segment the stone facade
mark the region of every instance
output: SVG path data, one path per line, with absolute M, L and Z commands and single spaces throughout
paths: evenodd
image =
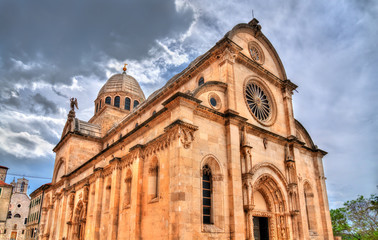
M 95 114 L 88 123 L 78 120 L 72 106 L 61 140 L 54 149 L 56 156 L 52 186 L 46 191 L 43 203 L 40 235 L 42 239 L 256 239 L 333 239 L 322 160 L 326 153 L 316 147 L 304 127 L 293 116 L 292 95 L 297 86 L 287 79 L 281 60 L 272 45 L 262 32 L 257 20 L 253 19 L 250 23 L 237 25 L 211 49 L 191 63 L 188 67 L 168 81 L 165 86 L 152 94 L 146 100 L 140 88 L 126 72 L 112 76 L 101 90 L 95 102 Z M 140 99 L 140 105 L 125 110 L 123 99 L 129 96 L 133 99 Z M 116 96 L 122 96 L 120 105 L 114 104 Z M 110 96 L 109 104 L 102 104 Z
M 30 200 L 29 196 L 27 194 L 28 184 L 28 180 L 24 178 L 18 179 L 16 183 L 14 180 L 11 184 L 13 187 L 13 192 L 11 198 L 10 204 L 9 205 L 8 214 L 5 226 L 5 233 L 1 235 L 1 239 L 12 240 L 21 240 L 25 239 L 26 222 L 27 220 L 29 208 Z
M 26 234 L 25 239 L 28 240 L 33 240 L 38 239 L 39 225 L 41 215 L 42 207 L 43 200 L 45 191 L 49 188 L 51 184 L 45 184 L 40 187 L 30 194 L 30 204 L 27 222 L 26 227 Z
M 6 221 L 7 219 L 9 206 L 12 194 L 12 185 L 5 183 L 8 168 L 3 166 L 0 166 L 0 240 L 6 232 L 4 233 Z

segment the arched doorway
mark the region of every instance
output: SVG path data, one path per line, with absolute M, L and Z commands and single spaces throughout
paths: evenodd
M 289 229 L 287 205 L 282 189 L 276 180 L 270 174 L 263 174 L 253 183 L 253 192 L 254 208 L 252 212 L 253 222 L 253 235 L 255 240 L 282 239 L 289 239 Z

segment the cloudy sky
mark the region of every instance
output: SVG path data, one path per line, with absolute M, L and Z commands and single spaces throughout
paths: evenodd
M 49 182 L 53 171 L 54 156 L 52 149 L 59 140 L 69 108 L 69 97 L 76 96 L 80 107 L 76 114 L 80 119 L 87 120 L 92 116 L 94 108 L 93 102 L 100 88 L 111 75 L 120 71 L 124 62 L 129 64 L 128 73 L 138 80 L 147 96 L 184 68 L 194 59 L 208 50 L 236 24 L 249 22 L 252 18 L 251 9 L 262 26 L 262 31 L 275 47 L 286 69 L 288 78 L 300 87 L 293 97 L 295 117 L 305 126 L 317 145 L 330 153 L 324 159 L 329 199 L 331 208 L 338 207 L 347 200 L 377 192 L 378 177 L 378 93 L 378 2 L 373 0 L 330 0 L 307 1 L 300 0 L 280 1 L 243 1 L 188 1 L 184 0 L 168 1 L 145 0 L 141 1 L 121 0 L 113 1 L 84 0 L 80 1 L 20 0 L 0 0 L 0 164 L 9 167 L 9 173 L 42 178 L 30 178 L 29 194 L 43 183 Z M 7 182 L 11 181 L 15 175 L 8 175 Z

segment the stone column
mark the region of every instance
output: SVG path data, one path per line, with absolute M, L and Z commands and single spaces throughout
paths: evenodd
M 300 208 L 298 192 L 297 175 L 296 165 L 294 155 L 294 144 L 286 144 L 285 147 L 285 161 L 284 159 L 286 170 L 286 177 L 288 181 L 288 197 L 289 195 L 288 203 L 289 209 L 291 216 L 291 223 L 292 234 L 294 239 L 301 239 L 303 236 L 303 231 L 301 221 L 302 221 L 300 213 Z
M 226 114 L 227 118 L 226 123 L 227 153 L 227 166 L 229 179 L 228 182 L 228 193 L 230 223 L 230 239 L 245 239 L 244 220 L 243 204 L 242 185 L 241 166 L 240 161 L 241 157 L 240 150 L 240 142 L 239 125 L 241 119 L 236 112 L 228 111 Z
M 283 98 L 286 120 L 287 132 L 287 136 L 295 136 L 296 134 L 295 122 L 294 118 L 292 102 L 292 99 L 293 91 L 298 87 L 289 80 L 285 80 L 282 88 Z
M 143 191 L 143 185 L 145 184 L 143 180 L 144 158 L 141 147 L 139 145 L 138 148 L 134 149 L 131 154 L 130 161 L 132 164 L 132 170 L 133 168 L 132 175 L 133 173 L 132 179 L 131 196 L 135 196 L 135 199 L 131 199 L 129 220 L 130 228 L 130 235 L 131 233 L 130 239 L 141 239 L 141 234 L 142 228 L 141 230 L 142 214 L 142 206 L 143 194 L 145 194 Z
M 122 172 L 120 164 L 120 158 L 115 158 L 110 161 L 110 164 L 113 164 L 112 181 L 110 210 L 109 213 L 109 233 L 107 237 L 107 239 L 111 240 L 113 239 L 117 239 L 118 227 L 119 218 L 120 204 L 120 190 L 121 184 L 120 186 L 121 176 Z
M 228 84 L 227 91 L 227 109 L 236 110 L 236 95 L 234 71 L 234 67 L 233 66 L 235 62 L 235 50 L 227 46 L 221 56 L 221 60 L 219 66 L 220 76 L 220 80 Z
M 101 218 L 102 202 L 104 187 L 104 180 L 102 176 L 102 168 L 97 168 L 93 171 L 95 171 L 95 176 L 96 180 L 94 184 L 95 190 L 94 204 L 93 208 L 94 214 L 94 222 L 93 237 L 92 239 L 96 240 L 100 240 L 100 236 Z
M 324 176 L 324 172 L 323 163 L 322 159 L 327 153 L 319 149 L 318 150 L 316 154 L 313 159 L 314 159 L 314 166 L 316 170 L 317 179 L 316 182 L 317 187 L 316 188 L 319 201 L 321 221 L 324 235 L 324 239 L 328 240 L 329 239 L 333 239 L 333 234 L 330 215 L 329 210 L 329 206 L 326 188 L 326 182 L 325 184 L 326 177 Z

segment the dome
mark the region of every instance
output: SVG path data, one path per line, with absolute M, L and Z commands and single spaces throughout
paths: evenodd
M 110 77 L 105 84 L 101 89 L 98 94 L 98 97 L 103 94 L 105 93 L 118 92 L 126 92 L 141 98 L 141 99 L 145 100 L 145 97 L 143 92 L 140 86 L 136 80 L 136 79 L 129 75 L 128 76 L 125 72 L 121 74 L 116 74 Z

